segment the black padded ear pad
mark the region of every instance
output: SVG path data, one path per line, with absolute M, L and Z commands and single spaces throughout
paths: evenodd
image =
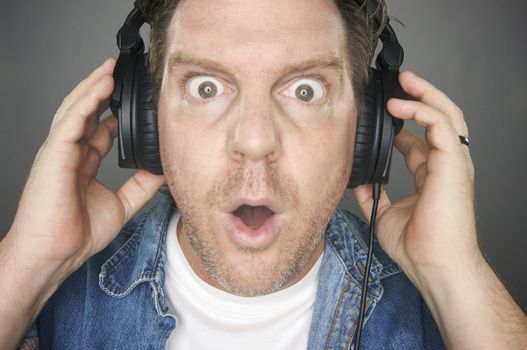
M 353 188 L 363 184 L 371 182 L 377 162 L 379 149 L 381 120 L 384 110 L 383 86 L 382 77 L 380 71 L 371 67 L 369 70 L 369 80 L 365 91 L 363 109 L 361 114 L 358 118 L 357 124 L 353 165 L 348 184 L 348 188 Z
M 153 93 L 153 84 L 148 71 L 148 54 L 143 54 L 138 57 L 138 61 L 135 67 L 132 91 L 132 139 L 135 161 L 138 167 L 147 170 L 152 173 L 159 175 L 163 174 L 160 158 L 159 147 L 159 138 L 157 124 L 156 114 L 152 105 Z

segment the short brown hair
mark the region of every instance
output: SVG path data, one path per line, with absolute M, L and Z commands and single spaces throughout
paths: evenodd
M 352 69 L 352 82 L 357 105 L 360 113 L 363 106 L 364 91 L 368 80 L 368 69 L 376 47 L 378 37 L 386 22 L 386 5 L 384 0 L 333 0 L 339 11 L 346 27 L 348 35 L 347 42 L 350 62 Z M 147 0 L 144 10 L 147 20 L 151 26 L 150 35 L 149 68 L 154 84 L 153 108 L 157 110 L 157 106 L 164 70 L 164 64 L 168 46 L 167 41 L 168 27 L 180 0 Z

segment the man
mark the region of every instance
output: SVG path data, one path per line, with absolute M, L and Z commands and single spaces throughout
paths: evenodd
M 140 171 L 115 194 L 94 179 L 101 160 L 109 151 L 117 129 L 115 117 L 98 120 L 100 112 L 106 110 L 113 87 L 113 60 L 108 60 L 75 88 L 58 110 L 47 139 L 37 155 L 12 226 L 0 247 L 0 275 L 2 282 L 0 341 L 7 348 L 15 348 L 31 325 L 25 344 L 39 336 L 42 348 L 313 348 L 349 349 L 355 337 L 366 226 L 353 215 L 336 210 L 350 175 L 362 80 L 357 78 L 367 67 L 367 59 L 359 66 L 360 55 L 369 56 L 368 44 L 360 44 L 361 25 L 347 26 L 341 6 L 329 0 L 253 1 L 182 0 L 165 6 L 152 30 L 162 30 L 150 59 L 158 92 L 157 106 L 163 177 Z M 411 120 L 428 129 L 426 142 L 403 129 L 395 141 L 415 179 L 417 193 L 399 203 L 391 203 L 383 191 L 379 207 L 377 237 L 383 249 L 376 249 L 363 338 L 363 348 L 443 348 L 439 334 L 448 348 L 526 348 L 527 320 L 484 260 L 478 248 L 473 203 L 473 167 L 467 147 L 459 142 L 459 135 L 469 137 L 461 111 L 443 93 L 410 72 L 400 74 L 401 87 L 417 101 L 390 100 L 387 107 L 396 118 Z M 166 180 L 170 191 L 146 214 L 132 217 Z M 371 185 L 357 187 L 355 194 L 365 214 L 371 212 Z M 169 195 L 174 198 L 180 211 L 171 210 Z

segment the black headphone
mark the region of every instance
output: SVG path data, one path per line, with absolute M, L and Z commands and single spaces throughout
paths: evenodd
M 155 174 L 163 174 L 160 158 L 156 115 L 152 106 L 153 84 L 148 72 L 147 55 L 143 40 L 140 35 L 140 28 L 146 21 L 141 9 L 142 1 L 136 0 L 134 6 L 117 35 L 117 43 L 120 53 L 113 73 L 115 85 L 110 104 L 113 113 L 118 119 L 119 129 L 118 136 L 119 167 L 145 169 Z M 374 183 L 387 184 L 389 177 L 394 138 L 403 126 L 403 121 L 392 117 L 386 109 L 386 103 L 390 97 L 407 98 L 398 81 L 399 70 L 404 58 L 404 52 L 391 26 L 387 22 L 380 36 L 382 48 L 376 58 L 376 68 L 369 68 L 369 79 L 365 92 L 363 108 L 358 120 L 352 171 L 347 188 L 353 188 L 361 184 Z

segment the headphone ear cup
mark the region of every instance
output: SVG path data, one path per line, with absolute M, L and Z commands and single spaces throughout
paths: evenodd
M 150 172 L 158 175 L 162 175 L 163 171 L 160 159 L 159 146 L 159 139 L 156 115 L 152 102 L 154 92 L 153 83 L 149 74 L 148 67 L 148 54 L 142 54 L 138 59 L 134 75 L 134 81 L 132 93 L 133 112 L 132 121 L 133 126 L 132 130 L 133 134 L 132 136 L 135 159 L 138 168 L 144 169 Z
M 373 68 L 369 68 L 369 80 L 364 95 L 364 101 L 362 113 L 358 118 L 357 123 L 353 164 L 347 188 L 353 188 L 363 184 L 370 183 L 374 172 L 378 156 L 380 118 L 382 117 L 383 101 L 383 97 L 382 78 L 380 72 Z

